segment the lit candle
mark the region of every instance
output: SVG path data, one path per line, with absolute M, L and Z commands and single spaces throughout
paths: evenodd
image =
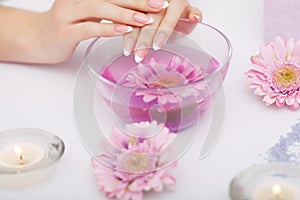
M 272 192 L 274 196 L 274 198 L 279 200 L 281 197 L 281 191 L 282 193 L 281 186 L 278 184 L 274 184 L 272 188 Z
M 23 151 L 20 147 L 16 145 L 17 146 L 12 147 L 14 148 L 14 152 L 19 156 L 20 162 L 19 160 L 20 164 L 23 164 Z
M 0 188 L 7 188 L 26 187 L 35 185 L 47 179 L 47 177 L 54 171 L 57 161 L 60 159 L 64 152 L 64 142 L 58 137 L 41 129 L 27 128 L 21 128 L 19 129 L 11 129 L 0 132 Z
M 2 149 L 0 149 L 0 167 L 8 170 L 12 170 L 16 169 L 20 170 L 23 168 L 27 168 L 37 164 L 42 161 L 45 155 L 44 149 L 42 147 L 35 144 L 27 143 L 20 143 L 22 144 L 11 145 L 13 146 L 8 146 Z
M 297 200 L 297 189 L 293 184 L 285 182 L 277 183 L 273 183 L 270 181 L 269 181 L 257 185 L 254 190 L 253 194 L 253 198 L 250 199 L 257 200 Z
M 232 181 L 230 185 L 230 196 L 232 200 L 240 200 L 244 199 L 251 200 L 300 200 L 300 167 L 293 165 L 289 163 L 264 163 L 266 164 L 256 165 L 252 166 L 238 174 Z

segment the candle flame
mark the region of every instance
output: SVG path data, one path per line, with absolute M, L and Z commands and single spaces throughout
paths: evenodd
M 282 192 L 281 187 L 279 184 L 274 184 L 272 190 L 272 191 L 275 197 L 276 196 L 280 196 L 281 192 Z
M 19 146 L 15 145 L 13 148 L 15 153 L 20 157 L 20 160 L 22 160 L 23 151 Z

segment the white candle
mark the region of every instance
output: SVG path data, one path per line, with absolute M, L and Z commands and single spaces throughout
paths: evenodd
M 4 168 L 8 170 L 16 170 L 27 169 L 36 165 L 43 160 L 45 156 L 45 152 L 43 148 L 40 146 L 35 144 L 29 143 L 20 143 L 13 145 L 4 147 L 3 149 L 0 149 L 0 168 Z
M 289 163 L 275 162 L 271 163 L 267 163 L 259 165 L 254 165 L 243 171 L 234 178 L 231 183 L 230 188 L 230 195 L 233 200 L 296 200 L 300 200 L 300 167 Z
M 299 198 L 299 193 L 296 186 L 289 182 L 279 181 L 278 183 L 273 181 L 267 181 L 257 185 L 254 189 L 253 194 L 253 200 L 298 200 Z
M 13 188 L 33 186 L 42 182 L 47 179 L 49 175 L 53 172 L 56 167 L 56 162 L 60 159 L 64 152 L 64 144 L 62 140 L 56 136 L 41 129 L 27 128 L 21 128 L 19 129 L 13 129 L 0 132 L 0 188 Z

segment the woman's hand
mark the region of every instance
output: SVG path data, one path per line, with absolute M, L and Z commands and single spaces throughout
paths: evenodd
M 56 0 L 49 11 L 42 13 L 36 13 L 28 11 L 4 7 L 0 7 L 0 22 L 1 26 L 0 41 L 1 45 L 0 50 L 0 61 L 6 61 L 40 63 L 55 63 L 63 61 L 67 59 L 72 55 L 80 41 L 94 37 L 104 37 L 115 36 L 127 33 L 133 30 L 133 27 L 142 27 L 153 22 L 153 19 L 145 13 L 155 13 L 160 11 L 165 4 L 165 0 L 70 0 Z M 104 19 L 114 23 L 99 23 Z
M 124 55 L 128 56 L 133 50 L 135 54 L 135 61 L 139 62 L 143 60 L 151 47 L 155 50 L 160 49 L 166 42 L 171 35 L 173 30 L 174 30 L 179 19 L 182 18 L 188 19 L 191 23 L 187 23 L 179 26 L 177 26 L 178 30 L 184 33 L 191 32 L 193 28 L 193 24 L 192 23 L 196 23 L 202 21 L 202 14 L 200 10 L 196 8 L 192 7 L 188 4 L 187 0 L 170 0 L 169 5 L 167 8 L 157 13 L 147 14 L 154 19 L 154 22 L 142 28 L 136 28 L 135 31 L 126 34 L 123 39 Z

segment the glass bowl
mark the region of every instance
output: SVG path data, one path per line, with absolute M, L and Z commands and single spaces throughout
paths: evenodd
M 85 59 L 78 73 L 73 100 L 74 116 L 78 133 L 83 145 L 87 150 L 98 162 L 111 169 L 128 173 L 149 173 L 170 166 L 182 156 L 193 143 L 198 135 L 205 129 L 200 122 L 205 120 L 204 114 L 210 107 L 212 100 L 222 89 L 222 85 L 228 69 L 232 51 L 231 44 L 225 35 L 216 29 L 208 25 L 200 23 L 191 23 L 185 20 L 179 20 L 177 29 L 187 28 L 185 33 L 174 31 L 166 45 L 158 51 L 149 50 L 148 56 L 139 64 L 135 63 L 133 55 L 123 57 L 122 44 L 122 37 L 106 38 L 97 38 L 89 46 L 86 52 Z M 164 87 L 155 87 L 156 83 L 152 82 L 154 87 L 138 87 L 130 85 L 129 76 L 135 80 L 144 74 L 137 70 L 142 68 L 158 77 L 163 74 L 165 83 L 173 82 L 173 77 L 186 80 L 182 84 L 172 85 L 164 85 Z M 208 140 L 214 143 L 214 138 Z M 165 70 L 161 74 L 159 70 Z M 140 72 L 138 76 L 133 75 Z
M 160 123 L 164 123 L 171 131 L 180 132 L 196 123 L 201 116 L 207 109 L 212 98 L 222 86 L 223 81 L 227 73 L 232 52 L 232 48 L 229 40 L 224 34 L 212 26 L 202 23 L 191 23 L 186 20 L 180 20 L 177 25 L 177 29 L 185 30 L 185 33 L 174 31 L 171 37 L 163 48 L 158 51 L 149 49 L 149 53 L 145 59 L 139 64 L 135 63 L 133 54 L 127 57 L 123 56 L 122 47 L 122 37 L 108 38 L 98 38 L 91 43 L 86 52 L 85 59 L 87 69 L 96 86 L 96 94 L 99 95 L 110 109 L 114 116 L 114 121 L 121 126 L 130 123 L 146 121 L 156 121 Z M 142 79 L 148 79 L 137 86 L 135 84 Z M 151 75 L 147 75 L 141 70 L 146 70 L 150 71 Z M 154 80 L 150 80 L 149 76 L 155 76 Z M 155 59 L 156 64 L 153 64 L 153 59 Z M 188 36 L 184 34 L 191 32 Z
M 56 165 L 55 165 L 62 156 L 65 148 L 64 142 L 58 137 L 41 129 L 29 128 L 20 128 L 16 129 L 13 129 L 0 132 L 0 187 L 25 187 L 39 183 L 47 178 L 53 171 Z

